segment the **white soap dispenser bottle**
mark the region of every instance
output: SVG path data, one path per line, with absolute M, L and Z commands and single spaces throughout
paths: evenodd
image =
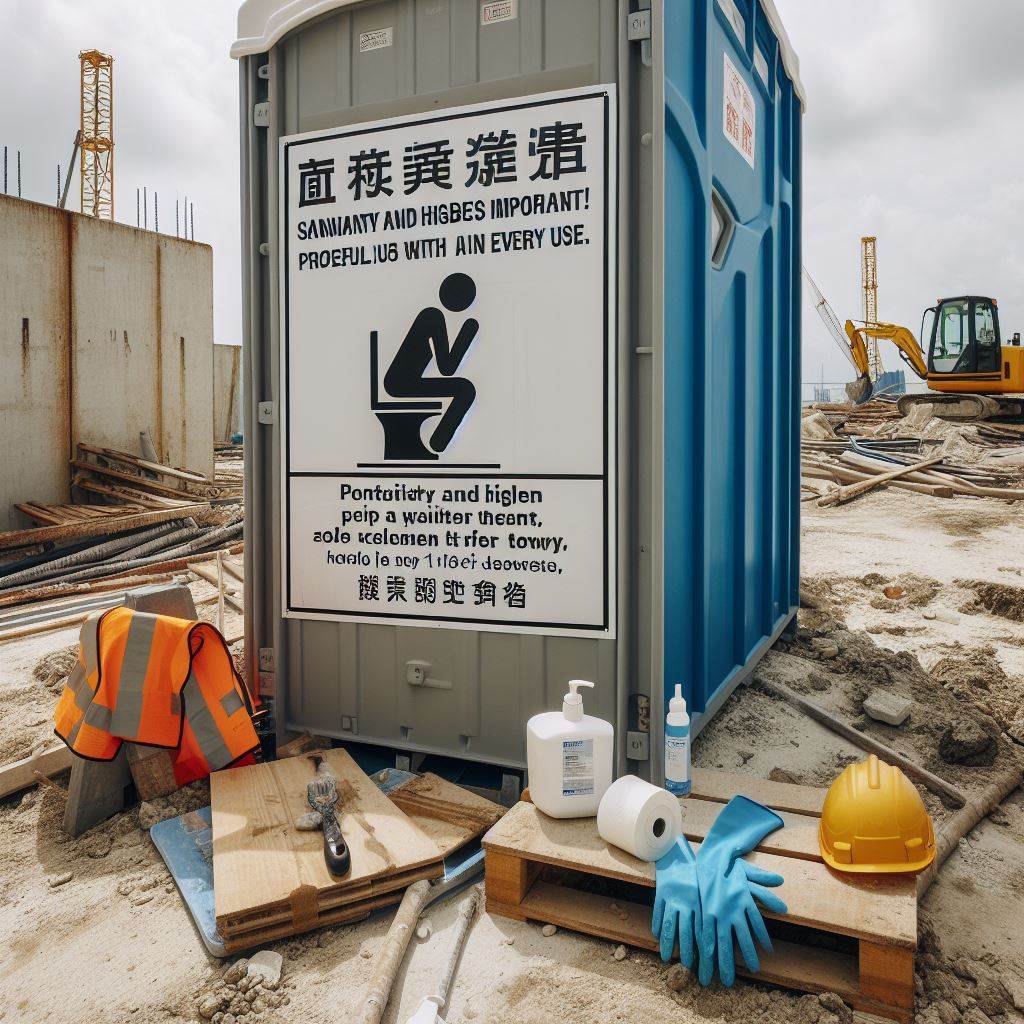
M 530 794 L 533 803 L 544 813 L 557 818 L 596 816 L 600 800 L 612 781 L 614 730 L 610 723 L 584 713 L 582 696 L 578 691 L 579 687 L 594 687 L 593 681 L 571 680 L 561 711 L 543 713 L 531 717 L 527 724 L 527 760 Z

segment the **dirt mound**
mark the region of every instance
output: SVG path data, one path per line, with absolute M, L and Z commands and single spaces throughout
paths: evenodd
M 950 781 L 961 779 L 972 786 L 984 784 L 985 765 L 948 764 L 939 749 L 950 729 L 974 726 L 997 739 L 996 765 L 1007 750 L 1007 742 L 999 735 L 1002 730 L 1013 736 L 1023 724 L 1018 721 L 1022 689 L 1004 674 L 998 689 L 988 691 L 964 681 L 949 682 L 954 669 L 947 665 L 936 675 L 927 673 L 916 657 L 905 651 L 893 652 L 876 645 L 868 634 L 850 631 L 837 623 L 831 630 L 799 631 L 792 641 L 784 642 L 789 653 L 801 659 L 805 665 L 803 683 L 789 679 L 786 685 L 810 694 L 812 700 L 854 725 L 859 730 L 901 751 Z M 897 731 L 873 720 L 863 714 L 863 701 L 876 685 L 913 700 L 911 720 Z M 837 656 L 823 660 L 814 642 L 827 639 L 840 649 Z M 832 681 L 829 690 L 821 689 L 819 677 L 823 675 Z M 943 748 L 949 754 L 948 738 Z M 985 677 L 997 678 L 991 671 Z
M 876 573 L 870 573 L 860 579 L 861 586 L 878 592 L 870 601 L 870 605 L 874 608 L 891 611 L 912 607 L 923 607 L 930 603 L 939 592 L 940 586 L 935 580 L 923 578 L 910 573 L 905 573 L 890 579 L 884 577 Z
M 27 757 L 42 746 L 58 742 L 52 738 L 52 698 L 41 688 L 33 684 L 25 684 L 0 689 L 0 765 Z
M 990 646 L 946 655 L 932 666 L 929 674 L 955 697 L 971 705 L 984 715 L 992 718 L 1014 739 L 1024 742 L 1024 680 L 1006 674 Z
M 945 957 L 931 920 L 922 915 L 919 919 L 919 938 L 917 959 L 918 993 L 915 1020 L 920 1024 L 947 1024 L 952 1021 L 981 1021 L 993 1019 L 1017 1020 L 1014 995 L 1024 990 L 1020 977 L 999 967 L 999 961 L 990 953 L 983 953 L 979 960 Z
M 991 614 L 1017 622 L 1024 622 L 1024 588 L 1001 583 L 981 581 L 956 580 L 957 585 L 973 591 L 979 604 Z
M 78 657 L 78 645 L 75 644 L 46 654 L 36 663 L 32 671 L 32 677 L 48 689 L 58 691 L 62 688 L 65 681 L 71 672 Z

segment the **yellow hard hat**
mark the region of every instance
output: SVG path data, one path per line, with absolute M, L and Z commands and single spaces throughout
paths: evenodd
M 933 826 L 919 793 L 902 771 L 881 761 L 873 754 L 866 761 L 848 766 L 833 783 L 825 798 L 819 829 L 819 840 L 822 857 L 829 866 L 840 871 L 855 873 L 916 873 L 927 867 L 936 856 Z

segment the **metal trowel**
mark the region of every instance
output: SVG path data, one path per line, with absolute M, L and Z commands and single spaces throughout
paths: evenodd
M 349 849 L 342 835 L 336 812 L 336 808 L 339 798 L 336 778 L 322 759 L 316 757 L 317 773 L 315 778 L 307 784 L 307 801 L 312 809 L 320 815 L 324 842 L 324 859 L 329 872 L 336 876 L 345 876 L 351 870 L 351 858 Z

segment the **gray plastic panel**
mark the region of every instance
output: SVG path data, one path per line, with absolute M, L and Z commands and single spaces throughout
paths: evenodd
M 264 599 L 253 617 L 258 646 L 275 647 L 285 726 L 419 750 L 441 751 L 496 763 L 522 764 L 524 756 L 523 722 L 533 713 L 560 705 L 567 678 L 584 675 L 598 685 L 587 697 L 588 711 L 613 721 L 617 716 L 616 642 L 448 630 L 279 619 L 278 575 L 280 558 L 276 501 L 276 458 L 250 418 L 246 434 L 254 478 L 250 517 L 250 553 L 259 542 L 273 550 L 273 572 L 261 574 L 254 558 L 249 567 Z M 272 125 L 262 158 L 274 154 L 279 136 L 435 107 L 617 80 L 618 4 L 611 0 L 519 0 L 517 19 L 481 27 L 478 0 L 381 0 L 344 9 L 315 20 L 281 41 L 271 54 Z M 265 387 L 277 394 L 277 324 L 267 318 L 262 343 L 273 336 L 273 359 L 264 365 Z M 393 46 L 359 53 L 359 33 L 392 27 Z M 427 662 L 435 685 L 412 686 L 406 680 L 409 661 Z M 243 77 L 266 59 L 254 56 L 243 61 Z M 259 216 L 276 219 L 276 202 L 269 201 Z M 249 190 L 263 168 L 250 167 Z M 271 281 L 276 280 L 276 259 L 268 261 Z M 272 476 L 273 499 L 268 502 L 266 486 Z M 245 85 L 259 88 L 251 73 Z

